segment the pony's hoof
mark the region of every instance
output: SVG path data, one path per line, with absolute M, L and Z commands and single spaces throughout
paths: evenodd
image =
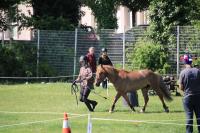
M 136 111 L 133 107 L 132 110 L 131 108 L 132 112 L 136 112 Z
M 164 110 L 166 113 L 169 113 L 169 109 L 168 108 Z
M 113 111 L 111 110 L 109 110 L 109 113 L 113 113 Z
M 131 110 L 131 112 L 137 112 L 135 110 Z
M 140 111 L 140 113 L 144 113 L 145 112 L 142 108 Z

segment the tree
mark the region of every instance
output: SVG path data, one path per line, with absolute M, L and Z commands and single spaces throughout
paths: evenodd
M 104 29 L 116 29 L 118 27 L 117 23 L 117 19 L 116 15 L 119 3 L 119 1 L 117 0 L 84 0 L 83 4 L 91 8 L 92 11 L 97 20 L 97 24 L 99 29 L 103 28 Z
M 11 23 L 12 22 L 17 21 L 17 4 L 18 4 L 24 0 L 1 0 L 0 9 L 0 30 L 7 30 L 9 27 Z
M 132 11 L 133 16 L 132 20 L 133 18 L 133 23 L 135 23 L 135 15 L 137 11 L 141 11 L 146 10 L 149 8 L 150 2 L 152 0 L 119 0 L 121 5 L 128 7 L 130 11 Z
M 154 39 L 157 42 L 161 44 L 171 44 L 173 41 L 173 34 L 172 36 L 173 30 L 173 26 L 182 25 L 186 25 L 191 24 L 192 21 L 198 19 L 200 19 L 200 12 L 199 7 L 197 3 L 197 0 L 183 0 L 185 1 L 179 0 L 152 0 L 150 4 L 150 17 L 150 37 Z
M 31 27 L 32 26 L 37 29 L 43 29 L 56 30 L 69 29 L 73 28 L 78 25 L 82 12 L 80 11 L 81 5 L 81 4 L 80 0 L 41 0 L 29 0 L 28 2 L 33 8 L 33 15 L 30 17 L 24 16 L 23 14 L 23 20 L 22 22 L 23 26 L 27 27 Z

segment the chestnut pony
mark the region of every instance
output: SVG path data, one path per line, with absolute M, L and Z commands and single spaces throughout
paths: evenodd
M 144 99 L 144 105 L 142 109 L 141 108 L 141 112 L 144 112 L 147 105 L 149 99 L 148 94 L 148 90 L 150 87 L 156 92 L 160 99 L 164 108 L 165 112 L 169 112 L 169 110 L 164 101 L 164 98 L 169 101 L 173 100 L 172 99 L 171 95 L 162 78 L 160 75 L 150 70 L 143 70 L 133 71 L 127 72 L 129 71 L 115 69 L 114 67 L 106 65 L 100 65 L 97 67 L 95 83 L 98 87 L 102 81 L 107 77 L 109 80 L 114 86 L 117 92 L 110 110 L 109 111 L 109 112 L 113 112 L 117 101 L 121 96 L 125 99 L 127 103 L 133 111 L 135 111 L 134 107 L 131 104 L 127 95 L 128 92 L 135 91 L 141 88 Z

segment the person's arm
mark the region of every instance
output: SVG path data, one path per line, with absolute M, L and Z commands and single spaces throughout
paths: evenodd
M 198 71 L 198 79 L 200 82 L 200 68 Z
M 76 80 L 74 81 L 77 82 L 81 82 L 81 73 L 82 69 L 80 68 L 79 74 Z
M 184 91 L 184 88 L 182 83 L 179 83 L 179 86 L 180 90 Z
M 87 71 L 88 75 L 84 78 L 87 80 L 91 79 L 93 75 L 92 76 L 92 72 L 91 68 L 87 68 Z
M 183 91 L 184 91 L 183 80 L 183 74 L 181 72 L 179 79 L 179 89 Z
M 107 56 L 108 61 L 109 65 L 113 66 L 113 65 L 109 57 Z

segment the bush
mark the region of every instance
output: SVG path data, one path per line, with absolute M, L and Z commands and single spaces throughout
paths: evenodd
M 45 77 L 54 76 L 56 73 L 54 69 L 47 64 L 49 63 L 44 62 L 42 63 L 40 63 L 39 68 L 39 76 L 41 77 Z
M 22 63 L 20 59 L 18 59 L 16 54 L 13 49 L 14 48 L 8 47 L 6 47 L 0 46 L 0 76 L 20 76 L 24 75 L 22 68 Z
M 36 46 L 34 46 L 31 44 L 18 43 L 14 43 L 8 45 L 8 44 L 4 46 L 0 45 L 0 76 L 3 77 L 11 77 L 15 76 L 27 77 L 34 77 L 36 76 L 37 60 L 37 55 Z M 40 62 L 39 67 L 40 76 L 53 76 L 54 73 L 55 75 L 55 71 L 45 62 Z
M 161 73 L 166 73 L 169 71 L 170 65 L 167 64 L 168 55 L 165 51 L 162 45 L 156 43 L 151 40 L 141 40 L 135 44 L 135 48 L 127 55 L 128 57 L 129 62 L 131 62 L 131 67 L 134 69 L 149 69 L 153 71 L 158 71 Z
M 193 66 L 200 68 L 200 58 L 198 58 L 192 61 L 194 62 L 193 63 L 192 62 Z

